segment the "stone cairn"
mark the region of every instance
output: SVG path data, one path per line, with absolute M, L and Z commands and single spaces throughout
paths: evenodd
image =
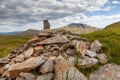
M 100 52 L 102 45 L 98 40 L 96 40 L 93 42 L 92 43 L 88 42 L 87 41 L 85 38 L 74 36 L 64 30 L 42 30 L 39 35 L 31 39 L 25 44 L 24 45 L 19 47 L 15 50 L 11 52 L 8 56 L 2 59 L 0 59 L 0 64 L 2 64 L 1 68 L 0 69 L 0 80 L 88 80 L 87 77 L 83 76 L 85 75 L 79 71 L 75 66 L 86 68 L 86 67 L 90 67 L 98 63 L 103 63 L 101 64 L 107 63 L 108 60 L 106 55 L 105 54 Z

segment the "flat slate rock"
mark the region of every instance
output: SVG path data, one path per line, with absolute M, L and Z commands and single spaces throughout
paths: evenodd
M 22 72 L 26 72 L 30 71 L 30 70 L 35 68 L 39 66 L 45 62 L 45 60 L 43 56 L 39 57 L 32 57 L 20 63 L 14 64 L 11 65 L 8 69 L 8 70 L 10 77 L 15 77 L 20 75 L 18 74 Z
M 56 35 L 56 36 L 49 38 L 35 44 L 38 45 L 48 44 L 61 43 L 65 43 L 69 42 L 69 38 L 68 40 L 67 37 L 63 35 Z

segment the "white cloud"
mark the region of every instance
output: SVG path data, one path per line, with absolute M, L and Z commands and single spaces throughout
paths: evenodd
M 120 4 L 120 1 L 112 1 L 112 4 Z

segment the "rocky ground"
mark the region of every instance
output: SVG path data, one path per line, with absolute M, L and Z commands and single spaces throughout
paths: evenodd
M 120 80 L 120 66 L 116 65 L 117 64 L 111 63 L 107 64 L 108 60 L 106 54 L 102 53 L 101 50 L 102 44 L 97 40 L 91 43 L 89 42 L 84 38 L 71 35 L 70 32 L 67 32 L 63 30 L 44 30 L 37 36 L 36 36 L 27 42 L 27 43 L 13 51 L 6 57 L 2 59 L 0 59 L 0 63 L 2 66 L 0 69 L 0 80 Z M 75 67 L 77 66 L 82 68 L 86 68 L 100 63 L 101 64 L 106 64 L 98 69 L 98 70 L 92 73 L 88 76 L 85 76 L 80 70 Z

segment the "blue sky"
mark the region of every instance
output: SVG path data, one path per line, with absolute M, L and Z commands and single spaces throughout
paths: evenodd
M 19 31 L 23 31 L 29 29 L 37 29 L 39 30 L 43 28 L 42 20 L 49 19 L 51 24 L 52 29 L 53 28 L 56 28 L 64 26 L 71 23 L 82 23 L 97 27 L 102 28 L 103 28 L 107 25 L 120 21 L 120 0 L 0 0 L 0 32 L 4 32 Z

